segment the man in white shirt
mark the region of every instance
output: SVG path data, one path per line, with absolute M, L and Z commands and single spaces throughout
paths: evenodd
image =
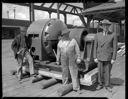
M 62 31 L 62 37 L 58 44 L 57 49 L 57 62 L 55 63 L 59 64 L 61 61 L 62 71 L 62 78 L 63 84 L 68 84 L 70 76 L 71 75 L 72 82 L 73 86 L 73 90 L 75 91 L 79 91 L 80 90 L 80 86 L 78 76 L 78 70 L 77 63 L 80 63 L 81 62 L 80 55 L 80 50 L 78 45 L 75 39 L 71 39 L 69 36 L 70 31 L 67 29 L 66 29 Z

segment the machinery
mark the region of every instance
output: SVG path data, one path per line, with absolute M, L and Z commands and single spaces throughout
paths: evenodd
M 63 22 L 57 19 L 47 19 L 49 20 L 43 19 L 45 20 L 38 20 L 32 23 L 29 27 L 27 31 L 27 35 L 31 37 L 32 41 L 32 43 L 31 47 L 36 50 L 34 51 L 33 52 L 33 53 L 35 61 L 35 67 L 37 67 L 38 71 L 39 74 L 43 76 L 49 77 L 57 79 L 62 80 L 62 73 L 61 66 L 55 64 L 56 61 L 57 45 L 58 42 L 61 34 L 61 31 L 67 27 Z M 70 30 L 70 36 L 71 38 L 75 38 L 80 48 L 82 61 L 81 64 L 77 65 L 79 66 L 80 76 L 80 80 L 81 84 L 86 85 L 90 85 L 94 83 L 92 83 L 93 81 L 91 80 L 97 77 L 91 78 L 89 78 L 91 74 L 91 76 L 91 77 L 97 73 L 97 68 L 96 70 L 97 65 L 93 60 L 93 52 L 94 38 L 95 34 L 88 34 L 88 30 L 85 28 L 76 28 L 72 29 L 68 29 Z M 87 80 L 86 78 L 90 79 L 91 83 L 88 84 L 86 81 Z M 94 70 L 95 71 L 91 72 L 90 71 Z M 91 73 L 89 74 L 87 73 Z M 89 75 L 86 75 L 87 74 Z M 96 79 L 95 80 L 96 82 Z

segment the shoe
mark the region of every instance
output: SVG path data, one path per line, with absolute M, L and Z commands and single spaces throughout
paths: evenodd
M 73 91 L 79 93 L 77 94 L 82 94 L 81 90 L 75 90 Z
M 32 76 L 34 77 L 31 77 L 31 82 L 34 83 L 35 82 L 36 76 Z
M 23 76 L 20 74 L 15 75 L 17 76 L 19 82 L 20 81 L 23 79 Z
M 108 92 L 112 92 L 112 88 L 110 87 L 105 87 L 105 88 Z
M 103 86 L 102 85 L 98 85 L 96 89 L 97 90 L 99 90 L 103 88 Z

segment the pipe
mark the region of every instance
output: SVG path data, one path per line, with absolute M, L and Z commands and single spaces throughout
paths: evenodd
M 32 81 L 32 83 L 33 83 L 43 80 L 44 77 L 42 76 L 37 76 L 39 77 L 35 77 Z
M 46 82 L 42 84 L 42 89 L 44 89 L 53 85 L 57 83 L 59 81 L 57 80 L 53 78 L 54 79 L 51 79 Z
M 62 96 L 68 93 L 73 90 L 73 87 L 71 82 L 70 84 L 62 85 L 62 87 L 61 88 L 57 90 L 58 96 Z

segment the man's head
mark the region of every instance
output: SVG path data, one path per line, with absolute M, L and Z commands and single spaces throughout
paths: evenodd
M 69 36 L 70 31 L 68 29 L 64 29 L 61 34 L 63 38 L 68 38 Z
M 110 27 L 112 23 L 108 20 L 104 19 L 101 24 L 103 29 L 105 32 L 109 31 L 109 27 Z
M 20 32 L 24 35 L 26 35 L 27 29 L 27 27 L 20 27 Z

